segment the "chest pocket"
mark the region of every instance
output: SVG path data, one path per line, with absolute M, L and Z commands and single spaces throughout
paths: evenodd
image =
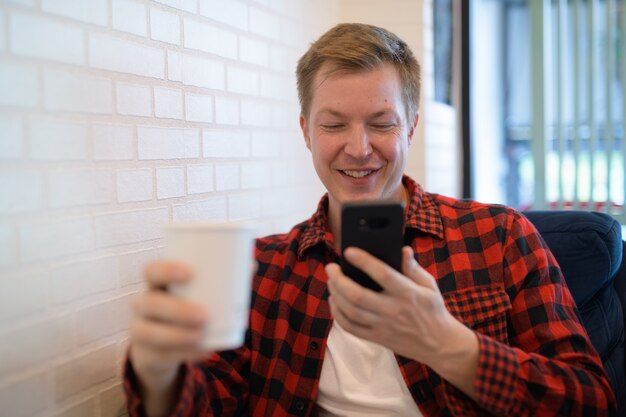
M 478 287 L 448 292 L 443 295 L 446 306 L 451 314 L 470 328 L 495 339 L 503 343 L 508 343 L 507 320 L 507 311 L 511 309 L 511 303 L 506 293 L 501 289 L 486 287 Z

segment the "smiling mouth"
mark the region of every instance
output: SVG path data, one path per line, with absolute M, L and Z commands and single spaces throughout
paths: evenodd
M 340 170 L 341 173 L 347 176 L 354 178 L 363 178 L 367 176 L 376 171 L 377 170 Z

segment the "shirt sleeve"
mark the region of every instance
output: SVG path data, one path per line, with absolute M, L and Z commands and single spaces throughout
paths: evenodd
M 200 362 L 184 364 L 181 369 L 182 377 L 182 383 L 176 403 L 170 417 L 207 417 L 221 415 L 235 416 L 240 415 L 245 415 L 248 405 L 249 350 L 245 347 L 212 355 Z M 124 387 L 127 399 L 128 412 L 130 417 L 141 417 L 145 416 L 143 404 L 139 389 L 139 385 L 131 363 L 127 358 L 124 370 Z
M 446 384 L 446 397 L 455 416 L 484 416 L 486 411 L 493 415 L 532 416 L 556 416 L 581 417 L 614 415 L 616 408 L 615 399 L 600 359 L 582 326 L 574 300 L 563 279 L 560 268 L 543 240 L 532 224 L 518 212 L 512 218 L 504 249 L 504 284 L 512 303 L 507 313 L 508 344 L 477 332 L 480 349 L 478 369 L 474 385 L 478 398 L 477 404 L 451 384 Z

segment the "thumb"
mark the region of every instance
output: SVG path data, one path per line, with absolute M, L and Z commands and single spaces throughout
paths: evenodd
M 404 246 L 402 250 L 402 273 L 413 280 L 417 284 L 431 289 L 438 292 L 439 290 L 434 277 L 427 271 L 419 265 L 415 258 L 412 248 L 408 246 Z

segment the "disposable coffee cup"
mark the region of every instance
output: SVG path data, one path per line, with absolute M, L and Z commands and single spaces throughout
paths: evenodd
M 202 348 L 208 351 L 217 351 L 237 348 L 243 345 L 246 330 L 248 326 L 250 296 L 252 291 L 251 282 L 253 271 L 253 257 L 254 239 L 257 233 L 254 223 L 242 222 L 229 222 L 225 223 L 179 223 L 166 226 L 166 255 L 168 259 L 183 262 L 193 270 L 192 280 L 187 283 L 170 285 L 169 290 L 172 294 L 204 305 L 208 314 L 208 323 L 204 331 Z

